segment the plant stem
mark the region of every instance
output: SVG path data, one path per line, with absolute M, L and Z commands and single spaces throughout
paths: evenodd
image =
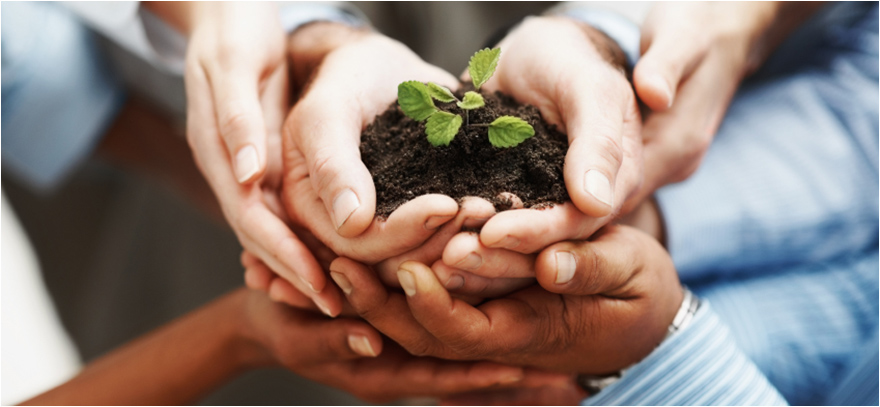
M 469 124 L 466 126 L 471 127 L 490 127 L 490 124 L 486 123 L 476 123 L 474 124 Z
M 469 123 L 469 110 L 465 110 L 466 114 L 466 126 L 470 126 Z

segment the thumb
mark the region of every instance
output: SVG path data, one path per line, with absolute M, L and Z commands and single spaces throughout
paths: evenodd
M 306 160 L 312 186 L 322 201 L 338 234 L 344 237 L 354 237 L 365 231 L 372 224 L 376 203 L 376 193 L 371 175 L 361 159 L 359 146 L 362 118 L 356 116 L 362 109 L 339 107 L 338 99 L 333 103 L 324 103 L 325 96 L 319 96 L 312 99 L 300 101 L 286 123 L 286 134 L 301 151 Z
M 288 343 L 289 346 L 297 348 L 305 353 L 306 363 L 311 362 L 317 363 L 349 360 L 364 357 L 375 357 L 382 353 L 383 343 L 380 334 L 366 323 L 352 319 L 342 319 L 328 320 L 322 318 L 317 326 L 308 329 L 306 343 Z M 288 336 L 289 340 L 297 336 Z
M 650 243 L 651 238 L 632 228 L 614 225 L 604 228 L 594 241 L 564 242 L 553 245 L 541 252 L 537 258 L 535 268 L 537 279 L 541 286 L 554 293 L 578 295 L 586 295 L 603 294 L 612 296 L 622 291 L 638 272 L 644 268 L 647 252 L 652 249 L 645 245 Z
M 672 107 L 680 82 L 689 75 L 706 55 L 708 48 L 702 43 L 701 35 L 688 35 L 684 33 L 676 35 L 661 31 L 656 37 L 650 36 L 642 36 L 643 49 L 648 48 L 636 65 L 633 72 L 633 82 L 637 95 L 647 106 L 656 111 L 662 111 Z
M 266 128 L 259 96 L 258 83 L 257 78 L 249 78 L 229 73 L 215 72 L 209 72 L 210 79 L 213 92 L 218 127 L 232 162 L 235 177 L 239 183 L 248 183 L 258 178 L 266 170 L 266 145 L 267 141 Z

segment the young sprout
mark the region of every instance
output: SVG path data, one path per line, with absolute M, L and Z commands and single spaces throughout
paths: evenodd
M 432 82 L 426 84 L 416 81 L 405 81 L 398 86 L 398 102 L 404 114 L 416 121 L 423 121 L 427 119 L 426 128 L 427 140 L 436 147 L 449 145 L 459 131 L 463 121 L 462 116 L 439 110 L 434 104 L 433 99 L 446 104 L 455 101 L 458 107 L 465 111 L 467 126 L 472 126 L 469 122 L 469 111 L 485 107 L 485 100 L 479 92 L 467 91 L 461 101 L 449 89 Z M 501 116 L 488 125 L 488 137 L 491 144 L 498 148 L 507 148 L 516 146 L 535 134 L 533 127 L 523 120 L 513 116 Z M 491 78 L 497 66 L 501 52 L 499 48 L 491 49 L 486 48 L 475 53 L 470 59 L 468 69 L 474 88 L 477 90 Z

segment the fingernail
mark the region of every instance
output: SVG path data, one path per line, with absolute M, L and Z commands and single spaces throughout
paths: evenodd
M 502 378 L 500 382 L 504 384 L 506 384 L 518 382 L 522 380 L 524 378 L 521 376 L 512 375 L 510 376 L 506 376 Z
M 360 204 L 358 197 L 351 189 L 346 189 L 337 196 L 334 201 L 333 204 L 334 219 L 337 230 L 342 227 L 342 226 L 359 206 Z
M 346 276 L 340 273 L 331 271 L 330 273 L 331 277 L 336 283 L 343 291 L 346 295 L 350 295 L 352 291 L 353 287 L 351 283 Z
M 570 281 L 573 277 L 576 270 L 576 261 L 574 257 L 570 252 L 560 251 L 555 254 L 556 262 L 556 268 L 557 274 L 555 284 L 564 284 Z
M 311 291 L 314 293 L 320 293 L 320 291 L 316 289 L 312 283 L 310 282 L 306 282 L 306 283 Z
M 482 263 L 482 257 L 476 253 L 472 252 L 463 259 L 457 263 L 456 263 L 455 267 L 460 269 L 467 270 L 473 270 L 479 267 Z
M 450 290 L 455 290 L 461 288 L 464 284 L 464 279 L 462 276 L 458 275 L 454 275 L 449 278 L 449 279 L 446 284 L 445 287 Z
M 257 151 L 253 145 L 249 144 L 240 149 L 236 154 L 234 170 L 239 183 L 246 181 L 259 171 L 259 165 Z
M 426 222 L 424 226 L 426 229 L 431 230 L 435 229 L 447 222 L 455 216 L 451 215 L 448 215 L 446 216 L 433 216 L 429 218 Z
M 407 296 L 413 297 L 416 293 L 416 287 L 414 277 L 411 272 L 401 269 L 397 273 L 398 279 L 401 286 L 404 290 Z
M 373 357 L 377 356 L 376 352 L 373 349 L 367 337 L 362 335 L 348 335 L 348 344 L 351 349 L 356 353 L 362 356 L 366 356 Z
M 612 191 L 610 182 L 608 178 L 598 170 L 588 170 L 585 175 L 584 186 L 586 191 L 600 201 L 612 207 Z
M 670 87 L 668 83 L 661 75 L 655 75 L 650 78 L 651 85 L 657 89 L 666 96 L 667 100 L 667 108 L 671 107 L 673 103 L 674 96 Z
M 499 247 L 508 249 L 512 249 L 517 247 L 521 243 L 519 239 L 511 236 L 507 236 L 507 237 L 495 245 L 495 247 Z
M 324 302 L 324 300 L 320 297 L 315 297 L 314 296 L 313 301 L 320 310 L 326 315 L 330 317 L 336 317 L 331 312 L 328 306 Z

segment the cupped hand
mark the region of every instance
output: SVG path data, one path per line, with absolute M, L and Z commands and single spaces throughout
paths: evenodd
M 541 285 L 521 290 L 475 307 L 450 295 L 428 266 L 413 262 L 404 263 L 397 274 L 406 294 L 389 292 L 367 267 L 342 257 L 330 265 L 334 280 L 346 279 L 353 288 L 346 295 L 356 312 L 374 327 L 415 355 L 427 355 L 456 360 L 486 360 L 571 373 L 606 374 L 626 367 L 644 358 L 661 342 L 682 300 L 682 291 L 672 262 L 665 250 L 650 236 L 629 227 L 608 225 L 590 242 L 561 242 L 542 252 L 535 261 L 535 275 Z M 560 274 L 572 277 L 561 283 L 557 282 Z
M 640 117 L 632 90 L 623 71 L 625 60 L 621 51 L 611 52 L 617 45 L 597 31 L 581 23 L 562 17 L 533 17 L 527 19 L 498 44 L 501 54 L 496 73 L 484 86 L 489 91 L 499 90 L 521 101 L 538 107 L 544 119 L 560 128 L 568 135 L 569 146 L 564 165 L 564 179 L 573 203 L 544 210 L 523 210 L 502 212 L 488 221 L 481 232 L 481 239 L 487 247 L 510 249 L 523 253 L 530 253 L 561 240 L 586 238 L 616 215 L 626 200 L 639 186 L 641 179 L 641 154 Z
M 284 200 L 287 211 L 295 221 L 305 226 L 337 254 L 354 258 L 372 264 L 411 250 L 423 244 L 444 224 L 456 216 L 460 207 L 452 198 L 442 195 L 423 195 L 401 206 L 385 220 L 375 219 L 376 194 L 370 173 L 361 160 L 359 146 L 361 132 L 376 116 L 386 110 L 397 97 L 397 84 L 407 80 L 431 81 L 453 88 L 457 88 L 457 79 L 444 71 L 425 62 L 403 45 L 377 33 L 357 30 L 337 24 L 320 23 L 303 28 L 292 36 L 289 46 L 292 62 L 304 66 L 315 66 L 303 94 L 287 118 L 284 128 Z M 327 52 L 315 52 L 316 47 Z
M 744 77 L 758 68 L 776 46 L 820 5 L 785 5 L 780 2 L 752 3 L 660 3 L 653 6 L 642 27 L 641 50 L 643 55 L 634 69 L 633 82 L 639 98 L 654 111 L 644 120 L 644 144 L 645 180 L 636 197 L 628 202 L 625 210 L 633 208 L 661 186 L 686 179 L 697 169 L 713 138 L 736 90 Z
M 496 212 L 494 206 L 484 199 L 475 197 L 464 197 L 460 203 L 460 208 L 454 218 L 444 224 L 424 242 L 416 248 L 383 260 L 374 265 L 380 279 L 388 286 L 399 287 L 396 272 L 400 264 L 407 261 L 417 261 L 425 263 L 441 263 L 440 259 L 449 242 L 464 228 L 479 228 Z M 310 299 L 289 282 L 279 276 L 252 254 L 244 252 L 241 259 L 245 272 L 245 280 L 249 288 L 265 292 L 273 299 L 299 308 L 314 309 L 314 305 Z M 319 242 L 308 231 L 296 231 L 316 256 L 324 269 L 329 269 L 329 264 L 338 256 L 328 248 Z M 335 286 L 329 286 L 324 290 L 335 298 L 341 296 Z M 343 304 L 342 315 L 352 315 L 352 311 Z M 343 291 L 351 288 L 341 285 Z
M 326 310 L 341 308 L 339 296 L 322 292 L 327 280 L 320 266 L 308 249 L 291 230 L 280 200 L 281 175 L 281 128 L 288 104 L 288 76 L 285 58 L 284 37 L 276 8 L 273 4 L 199 3 L 191 5 L 184 24 L 190 32 L 185 75 L 187 102 L 187 137 L 197 163 L 217 197 L 226 218 L 244 248 L 255 255 Z
M 489 388 L 508 387 L 567 387 L 571 381 L 570 376 L 488 362 L 454 362 L 410 355 L 394 344 L 384 345 L 378 332 L 363 321 L 348 318 L 330 319 L 308 311 L 299 310 L 272 302 L 261 293 L 243 290 L 235 294 L 241 297 L 243 318 L 239 342 L 243 363 L 250 367 L 280 365 L 310 379 L 345 390 L 362 399 L 373 402 L 386 402 L 403 397 L 426 396 L 440 397 Z

